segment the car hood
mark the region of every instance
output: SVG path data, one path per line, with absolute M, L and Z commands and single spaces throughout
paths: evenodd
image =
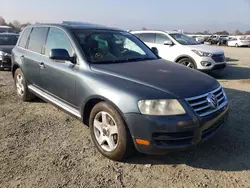
M 204 52 L 206 52 L 214 54 L 224 54 L 224 51 L 217 48 L 206 45 L 189 45 L 186 47 L 188 47 L 192 50 L 198 50 Z
M 211 91 L 219 87 L 219 83 L 212 77 L 200 72 L 186 67 L 182 65 L 180 65 L 161 59 L 157 60 L 146 61 L 110 64 L 91 64 L 91 69 L 112 76 L 117 77 L 138 83 L 138 87 L 142 85 L 166 92 L 172 95 L 176 98 L 184 98 L 191 97 L 203 94 Z
M 14 47 L 14 45 L 0 45 L 0 51 L 2 51 L 6 53 L 11 54 L 11 52 Z

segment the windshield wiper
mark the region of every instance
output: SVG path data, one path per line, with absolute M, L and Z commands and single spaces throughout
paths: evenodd
M 131 62 L 142 61 L 151 60 L 155 60 L 155 58 L 151 58 L 147 57 L 149 58 L 134 58 L 128 59 L 114 60 L 107 61 L 93 62 L 95 64 L 100 64 L 115 63 L 120 63 Z
M 138 61 L 154 60 L 154 58 L 152 58 L 146 57 L 148 58 L 139 57 L 141 58 L 133 58 L 124 60 L 127 62 Z

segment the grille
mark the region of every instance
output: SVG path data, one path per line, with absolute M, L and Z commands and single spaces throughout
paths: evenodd
M 214 54 L 212 57 L 212 58 L 214 61 L 219 63 L 220 62 L 224 62 L 225 61 L 225 57 L 224 54 Z
M 198 115 L 202 117 L 205 116 L 209 115 L 217 111 L 222 108 L 226 105 L 227 101 L 224 91 L 223 91 L 222 87 L 220 87 L 215 90 L 205 94 L 195 97 L 187 98 L 186 100 L 193 109 Z M 210 106 L 207 100 L 207 96 L 211 93 L 214 94 L 216 96 L 218 103 L 218 107 L 215 109 Z
M 213 125 L 207 129 L 203 131 L 202 135 L 202 139 L 204 139 L 217 131 L 222 125 L 225 121 L 224 119 L 221 119 Z

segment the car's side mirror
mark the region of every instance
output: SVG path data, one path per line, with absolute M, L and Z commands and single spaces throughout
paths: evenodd
M 168 40 L 164 42 L 164 45 L 169 45 L 169 46 L 173 45 L 173 42 L 169 40 Z
M 55 60 L 60 60 L 71 61 L 74 65 L 75 63 L 75 59 L 74 57 L 70 57 L 70 56 L 67 50 L 65 49 L 51 49 L 50 51 L 49 58 Z
M 158 56 L 159 56 L 159 53 L 157 48 L 156 47 L 152 47 L 151 49 L 154 54 Z

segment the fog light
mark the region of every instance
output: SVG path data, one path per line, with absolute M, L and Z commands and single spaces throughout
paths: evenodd
M 206 66 L 207 67 L 212 65 L 212 63 L 211 62 L 203 61 L 201 63 L 202 66 Z

